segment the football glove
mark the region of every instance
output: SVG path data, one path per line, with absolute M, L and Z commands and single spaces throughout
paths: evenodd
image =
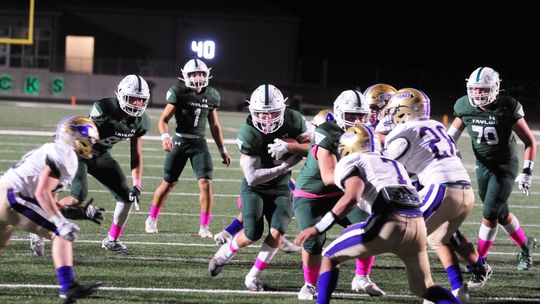
M 92 196 L 90 199 L 88 199 L 85 205 L 81 204 L 75 205 L 70 205 L 64 206 L 60 209 L 65 218 L 77 220 L 82 219 L 87 219 L 99 225 L 103 219 L 103 214 L 105 210 L 104 208 L 96 207 L 92 204 L 94 199 Z
M 75 241 L 79 237 L 78 233 L 80 230 L 79 226 L 66 220 L 64 217 L 60 216 L 55 216 L 52 220 L 56 227 L 58 232 L 58 235 L 66 240 L 71 242 Z
M 129 199 L 135 206 L 136 211 L 139 211 L 140 209 L 140 201 L 141 187 L 139 186 L 133 186 L 133 187 L 129 194 Z
M 278 138 L 276 138 L 273 143 L 268 144 L 268 152 L 272 158 L 276 159 L 277 160 L 281 159 L 288 151 L 288 143 Z
M 530 195 L 530 190 L 532 179 L 532 175 L 528 173 L 524 172 L 520 174 L 519 174 L 516 179 L 515 181 L 519 184 L 518 185 L 519 190 L 522 190 L 525 195 L 528 196 Z

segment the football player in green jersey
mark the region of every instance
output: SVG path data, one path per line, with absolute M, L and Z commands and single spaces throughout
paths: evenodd
M 158 126 L 162 140 L 162 147 L 164 151 L 168 152 L 164 164 L 164 176 L 162 182 L 155 191 L 148 218 L 145 227 L 147 233 L 158 233 L 157 222 L 160 211 L 177 182 L 188 160 L 190 160 L 193 170 L 198 181 L 199 190 L 200 216 L 199 236 L 205 238 L 213 238 L 209 228 L 213 205 L 212 179 L 213 175 L 213 165 L 205 137 L 206 124 L 208 120 L 212 136 L 220 152 L 224 164 L 231 165 L 231 158 L 224 144 L 221 126 L 218 117 L 217 110 L 220 106 L 220 96 L 217 90 L 208 86 L 211 71 L 201 59 L 192 59 L 187 62 L 182 70 L 183 83 L 172 86 L 166 94 L 167 104 L 158 121 Z M 171 138 L 168 131 L 168 122 L 174 116 L 176 120 L 175 135 Z
M 292 217 L 291 194 L 289 186 L 292 167 L 306 155 L 310 144 L 310 136 L 307 132 L 305 120 L 298 111 L 287 108 L 281 91 L 271 84 L 265 84 L 258 87 L 253 93 L 249 101 L 249 109 L 251 114 L 247 119 L 246 123 L 240 127 L 237 138 L 237 143 L 241 153 L 240 164 L 245 177 L 241 183 L 241 194 L 243 222 L 244 229 L 237 233 L 233 239 L 221 246 L 209 263 L 209 272 L 213 277 L 221 272 L 225 264 L 235 256 L 241 248 L 244 248 L 260 239 L 263 235 L 265 217 L 269 224 L 269 231 L 262 245 L 257 258 L 251 270 L 245 278 L 245 285 L 249 290 L 258 291 L 264 290 L 260 276 L 280 247 L 281 240 L 286 231 Z M 298 142 L 289 142 L 284 157 L 282 149 L 278 149 L 274 144 L 285 138 L 293 138 Z
M 508 199 L 512 191 L 514 181 L 518 182 L 518 186 L 528 197 L 531 185 L 533 164 L 536 154 L 536 141 L 525 120 L 523 107 L 517 100 L 509 96 L 499 95 L 500 81 L 499 75 L 494 69 L 487 67 L 481 67 L 474 70 L 467 80 L 467 94 L 456 101 L 454 108 L 454 114 L 455 118 L 447 132 L 456 142 L 465 127 L 470 136 L 473 150 L 476 157 L 476 170 L 479 195 L 483 202 L 483 220 L 479 230 L 478 239 L 478 252 L 484 259 L 493 245 L 497 231 L 497 225 L 500 224 L 509 236 L 521 249 L 519 255 L 518 270 L 527 270 L 533 265 L 532 254 L 536 242 L 534 238 L 526 236 L 516 216 L 509 212 Z M 518 158 L 515 138 L 512 131 L 524 142 L 524 164 L 522 172 L 518 177 Z
M 297 179 L 297 186 L 293 193 L 293 201 L 294 213 L 300 230 L 313 226 L 335 205 L 343 193 L 334 183 L 334 169 L 337 162 L 339 139 L 347 127 L 368 124 L 371 113 L 368 101 L 361 92 L 353 90 L 345 90 L 334 101 L 334 115 L 335 121 L 326 121 L 318 126 L 313 133 L 313 142 L 307 158 Z M 303 245 L 302 258 L 305 285 L 304 283 L 297 296 L 301 300 L 312 300 L 316 292 L 316 287 L 321 261 L 321 253 L 326 240 L 326 233 L 309 238 Z M 362 290 L 374 296 L 380 296 L 386 294 L 377 285 L 370 280 L 369 276 L 374 260 L 374 256 L 365 259 L 357 260 L 356 275 L 351 285 L 352 289 L 356 291 Z M 344 227 L 364 220 L 368 215 L 356 206 L 340 223 Z
M 214 235 L 214 239 L 217 245 L 221 245 L 232 240 L 232 239 L 239 231 L 243 229 L 242 218 L 242 214 L 241 211 L 232 222 L 220 232 Z M 313 118 L 310 123 L 307 124 L 308 132 L 311 137 L 312 142 L 315 128 L 328 121 L 334 121 L 335 119 L 331 110 L 325 109 L 318 112 Z M 284 236 L 281 242 L 280 250 L 286 253 L 300 252 L 303 249 L 290 241 Z M 295 190 L 295 183 L 293 179 L 290 179 L 289 186 L 292 192 Z M 240 195 L 238 196 L 236 201 L 239 209 L 241 209 L 242 204 Z M 288 152 L 288 143 L 284 143 L 285 150 Z M 276 146 L 279 144 L 275 143 L 271 146 Z
M 91 111 L 90 117 L 97 127 L 100 135 L 100 140 L 93 145 L 93 157 L 89 159 L 83 159 L 79 161 L 78 169 L 71 186 L 71 195 L 64 198 L 59 202 L 63 205 L 76 204 L 85 200 L 88 194 L 88 174 L 92 175 L 111 192 L 117 202 L 108 236 L 103 239 L 101 248 L 121 254 L 130 254 L 129 250 L 119 239 L 126 223 L 133 204 L 138 208 L 140 196 L 143 164 L 142 153 L 142 137 L 148 131 L 150 124 L 149 118 L 145 112 L 150 96 L 150 90 L 145 80 L 140 75 L 128 75 L 123 78 L 119 84 L 116 93 L 116 97 L 103 98 L 95 102 Z M 120 165 L 112 156 L 109 151 L 116 143 L 130 138 L 132 189 L 127 185 L 126 178 Z

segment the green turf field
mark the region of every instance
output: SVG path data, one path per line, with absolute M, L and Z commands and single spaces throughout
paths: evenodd
M 108 231 L 115 203 L 113 197 L 90 176 L 89 180 L 90 194 L 95 197 L 95 204 L 107 209 L 103 225 L 99 226 L 88 221 L 78 222 L 82 229 L 81 239 L 74 244 L 75 271 L 76 279 L 82 282 L 101 280 L 106 286 L 90 298 L 79 301 L 84 303 L 302 303 L 295 297 L 303 283 L 300 254 L 278 253 L 265 273 L 265 280 L 275 291 L 258 293 L 246 292 L 243 277 L 248 273 L 257 254 L 260 242 L 238 254 L 219 276 L 211 277 L 207 270 L 208 260 L 218 248 L 211 239 L 202 239 L 197 236 L 199 221 L 198 189 L 191 168 L 188 164 L 176 188 L 161 213 L 158 224 L 159 235 L 145 234 L 144 226 L 153 192 L 161 180 L 164 157 L 156 125 L 161 109 L 148 109 L 152 122 L 152 130 L 143 143 L 144 165 L 142 203 L 140 211 L 132 213 L 125 228 L 122 240 L 134 254 L 130 256 L 120 256 L 101 249 L 101 241 Z M 56 278 L 50 255 L 50 242 L 46 243 L 46 257 L 31 256 L 27 233 L 16 230 L 11 244 L 0 257 L 0 303 L 58 303 Z M 73 108 L 50 104 L 10 103 L 3 101 L 0 105 L 0 172 L 4 172 L 26 152 L 39 145 L 52 140 L 52 133 L 58 120 L 69 114 L 89 115 L 90 107 L 82 106 Z M 472 303 L 540 303 L 540 262 L 529 271 L 521 272 L 516 271 L 516 256 L 518 249 L 500 228 L 497 238 L 488 260 L 494 271 L 492 278 L 483 289 L 471 291 Z M 239 153 L 234 143 L 237 129 L 246 117 L 246 113 L 220 112 L 220 119 L 233 161 L 230 169 L 223 166 L 215 144 L 209 144 L 214 161 L 214 182 L 215 204 L 211 226 L 212 232 L 218 232 L 230 222 L 237 212 L 236 199 L 242 174 L 238 164 Z M 421 299 L 415 297 L 410 293 L 401 262 L 391 254 L 377 257 L 371 278 L 388 293 L 384 298 L 370 298 L 366 295 L 353 293 L 349 288 L 354 272 L 354 263 L 344 264 L 333 303 L 421 303 Z M 531 197 L 525 197 L 516 187 L 511 199 L 511 211 L 517 215 L 525 232 L 540 239 L 540 183 L 536 173 Z M 476 206 L 471 217 L 462 225 L 462 231 L 475 242 L 481 218 L 481 203 L 477 197 Z M 474 161 L 468 137 L 463 136 L 459 143 L 464 162 L 473 180 L 475 180 Z M 449 288 L 448 280 L 435 254 L 430 251 L 430 261 L 435 282 Z M 124 142 L 116 145 L 112 152 L 129 176 L 129 145 Z M 291 239 L 299 231 L 293 219 L 288 232 Z M 342 231 L 336 226 L 329 233 L 332 240 Z M 294 177 L 302 167 L 298 166 L 293 172 Z M 28 131 L 41 131 L 37 135 Z M 540 260 L 538 252 L 534 258 Z

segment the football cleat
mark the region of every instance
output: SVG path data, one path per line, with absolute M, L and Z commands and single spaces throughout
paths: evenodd
M 230 242 L 233 238 L 233 237 L 228 231 L 224 230 L 223 231 L 214 235 L 213 237 L 217 245 L 222 245 L 228 242 Z
M 468 287 L 466 283 L 464 283 L 461 287 L 456 289 L 452 290 L 452 294 L 462 303 L 468 303 L 470 299 L 470 296 L 468 291 Z
M 307 283 L 305 283 L 302 287 L 298 294 L 298 299 L 301 300 L 313 300 L 315 295 L 317 291 L 315 286 L 311 284 Z
M 280 251 L 287 253 L 290 253 L 299 252 L 303 249 L 301 247 L 297 246 L 292 242 L 284 237 L 283 236 L 280 246 Z
M 208 226 L 201 225 L 198 233 L 201 238 L 212 238 L 213 236 L 211 232 L 210 231 Z
M 489 264 L 485 263 L 481 266 L 472 268 L 468 265 L 467 267 L 471 274 L 471 278 L 467 284 L 469 289 L 470 288 L 482 288 L 486 283 L 488 281 L 492 274 L 492 270 Z
M 359 292 L 361 291 L 365 292 L 371 296 L 384 296 L 385 292 L 381 289 L 373 282 L 370 279 L 368 275 L 355 275 L 351 283 L 351 289 L 354 291 Z
M 209 272 L 211 276 L 216 276 L 223 270 L 225 262 L 223 259 L 215 257 L 212 257 L 209 262 L 208 269 Z
M 533 258 L 532 260 L 534 248 L 536 247 L 537 242 L 535 238 L 531 237 L 527 237 L 527 248 L 519 253 L 518 254 L 517 259 L 518 257 L 518 262 L 517 269 L 520 270 L 529 270 L 533 265 Z
M 155 219 L 148 217 L 145 223 L 145 229 L 146 233 L 152 234 L 156 234 L 158 233 L 157 224 L 157 218 Z
M 88 296 L 95 292 L 102 286 L 102 282 L 96 282 L 91 284 L 83 285 L 76 282 L 72 282 L 69 287 L 68 291 L 59 293 L 60 301 L 63 303 L 76 303 L 77 299 L 83 298 Z
M 123 254 L 127 255 L 131 254 L 126 245 L 125 245 L 120 241 L 119 240 L 113 241 L 109 240 L 107 236 L 106 238 L 103 239 L 102 244 L 102 248 L 119 254 Z
M 263 291 L 265 290 L 263 282 L 257 277 L 246 277 L 245 280 L 245 284 L 248 290 L 251 291 Z
M 44 238 L 43 238 L 36 234 L 30 233 L 30 248 L 35 256 L 44 256 Z

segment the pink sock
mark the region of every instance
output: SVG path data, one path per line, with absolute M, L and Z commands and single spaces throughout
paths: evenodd
M 153 219 L 157 219 L 159 216 L 159 215 L 161 208 L 156 205 L 152 204 L 151 207 L 149 217 Z
M 304 279 L 306 283 L 308 283 L 312 285 L 316 285 L 318 278 L 320 269 L 320 265 L 312 268 L 309 268 L 307 265 L 303 264 Z
M 229 244 L 229 248 L 232 253 L 235 254 L 239 251 L 239 248 L 235 248 L 235 246 L 233 246 L 233 242 L 235 245 L 234 239 L 232 243 L 231 241 Z
M 527 241 L 526 235 L 524 233 L 521 227 L 519 229 L 512 233 L 508 234 L 511 239 L 520 247 L 522 247 Z
M 263 271 L 268 267 L 268 263 L 263 262 L 263 261 L 258 258 L 257 258 L 255 262 L 255 265 L 254 265 L 258 270 Z
M 494 241 L 488 241 L 478 238 L 478 253 L 481 257 L 485 259 L 494 243 Z
M 118 240 L 119 239 L 124 227 L 122 226 L 117 226 L 117 225 L 113 223 L 109 231 L 109 236 L 111 236 L 114 240 Z
M 357 259 L 356 262 L 356 275 L 361 275 L 365 276 L 370 274 L 373 265 L 375 260 L 375 256 L 372 256 L 367 258 L 361 259 Z
M 200 225 L 203 226 L 208 226 L 210 222 L 211 217 L 211 213 L 209 212 L 201 212 L 200 215 Z

